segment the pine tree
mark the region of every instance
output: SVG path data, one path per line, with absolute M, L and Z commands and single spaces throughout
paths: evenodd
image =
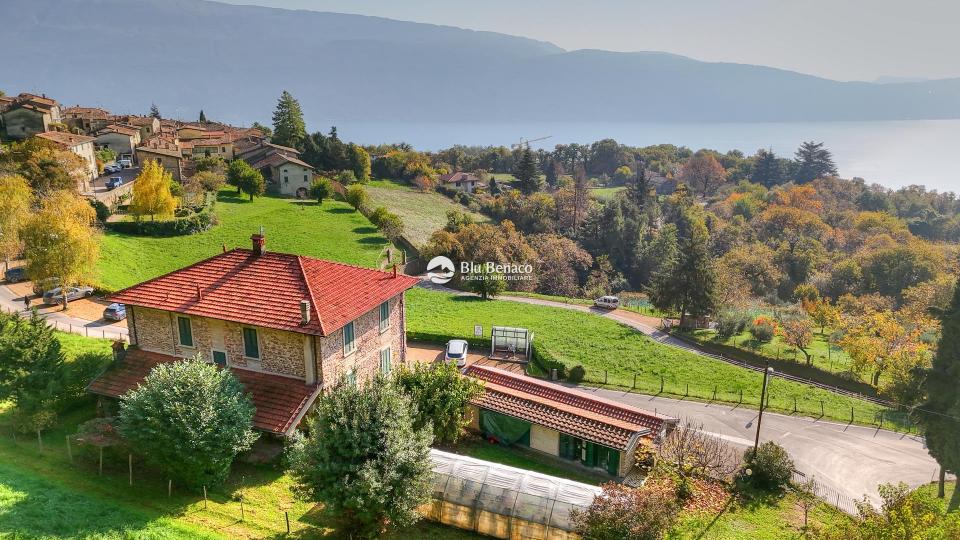
M 760 184 L 769 188 L 784 183 L 783 171 L 778 158 L 772 150 L 759 149 L 756 155 L 753 169 L 750 180 L 754 183 Z
M 199 121 L 202 125 L 207 123 L 207 119 L 205 114 L 203 110 L 201 108 L 199 115 Z
M 539 169 L 536 162 L 535 156 L 528 146 L 524 148 L 514 174 L 518 181 L 519 188 L 521 192 L 528 195 L 539 191 L 541 182 Z
M 153 118 L 160 119 L 161 119 L 161 115 L 159 110 L 156 104 L 152 103 L 150 109 L 150 111 L 149 116 Z
M 703 218 L 694 207 L 683 210 L 681 222 L 678 226 L 679 236 L 677 254 L 655 274 L 651 289 L 651 301 L 658 309 L 679 312 L 681 327 L 689 327 L 687 316 L 697 318 L 708 314 L 713 310 L 716 301 L 717 279 L 711 258 L 709 233 Z
M 637 208 L 642 210 L 650 193 L 650 184 L 646 174 L 644 161 L 638 160 L 635 165 L 636 171 L 632 182 L 628 182 L 626 188 L 628 198 Z
M 830 151 L 824 148 L 824 142 L 816 143 L 812 141 L 807 141 L 802 144 L 795 154 L 795 158 L 798 168 L 796 175 L 796 180 L 800 183 L 806 183 L 818 178 L 822 178 L 832 176 L 836 176 L 837 170 Z
M 960 387 L 960 283 L 955 288 L 952 302 L 948 308 L 937 313 L 941 322 L 941 336 L 931 367 L 927 372 L 922 388 L 928 400 L 916 411 L 916 418 L 924 428 L 929 453 L 937 460 L 943 470 L 960 472 Z M 941 495 L 943 477 L 941 472 Z
M 301 107 L 299 103 L 290 93 L 284 90 L 279 99 L 272 118 L 274 127 L 272 142 L 279 145 L 302 149 L 302 145 L 307 135 Z

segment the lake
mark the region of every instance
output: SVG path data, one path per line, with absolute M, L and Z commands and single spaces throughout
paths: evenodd
M 760 148 L 772 148 L 778 155 L 791 157 L 801 142 L 808 140 L 823 141 L 833 154 L 842 177 L 858 177 L 893 188 L 922 183 L 931 189 L 960 192 L 960 179 L 954 153 L 960 151 L 960 120 L 773 123 L 562 123 L 395 123 L 349 122 L 336 124 L 341 138 L 363 144 L 406 142 L 421 150 L 435 150 L 456 144 L 475 145 L 515 145 L 522 137 L 533 139 L 546 136 L 551 138 L 533 143 L 534 147 L 552 149 L 555 144 L 576 142 L 584 145 L 603 138 L 613 138 L 622 143 L 635 146 L 669 143 L 695 148 L 711 148 L 723 152 L 737 148 L 750 155 Z M 330 120 L 310 120 L 309 126 L 331 126 Z

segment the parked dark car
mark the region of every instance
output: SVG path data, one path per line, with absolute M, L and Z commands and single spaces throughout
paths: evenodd
M 112 303 L 104 310 L 103 314 L 103 318 L 108 320 L 119 321 L 125 319 L 126 317 L 125 305 L 118 303 Z
M 109 190 L 115 189 L 121 186 L 124 182 L 122 177 L 112 177 L 105 182 L 105 187 Z
M 6 270 L 4 276 L 5 280 L 9 283 L 15 283 L 27 280 L 26 267 L 16 267 Z
M 88 286 L 75 286 L 66 288 L 66 296 L 68 301 L 71 301 L 91 296 L 93 295 L 93 288 Z M 63 292 L 59 286 L 57 288 L 47 291 L 43 295 L 43 303 L 49 305 L 56 305 L 63 301 Z

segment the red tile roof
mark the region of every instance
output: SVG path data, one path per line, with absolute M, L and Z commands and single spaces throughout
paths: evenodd
M 615 449 L 625 450 L 636 435 L 659 436 L 664 424 L 675 423 L 675 419 L 656 414 L 522 375 L 491 367 L 473 364 L 467 369 L 466 374 L 485 382 L 485 392 L 472 403 L 479 407 L 518 418 Z
M 453 183 L 467 181 L 479 182 L 480 181 L 479 177 L 470 173 L 462 172 L 453 172 L 440 176 L 441 183 Z
M 249 395 L 256 410 L 253 421 L 254 427 L 261 430 L 278 434 L 287 434 L 294 428 L 304 412 L 312 403 L 319 393 L 319 386 L 306 384 L 301 380 L 238 368 L 230 368 Z M 109 369 L 92 382 L 88 387 L 88 392 L 120 399 L 127 391 L 137 388 L 144 379 L 157 364 L 180 360 L 172 356 L 135 349 L 129 349 L 122 361 Z
M 111 296 L 112 301 L 131 305 L 176 312 L 313 335 L 327 335 L 387 300 L 414 286 L 419 281 L 413 277 L 289 254 L 266 252 L 259 256 L 247 249 L 236 249 L 123 290 Z M 310 321 L 305 325 L 301 324 L 300 304 L 301 300 L 309 300 L 311 307 Z
M 50 131 L 36 134 L 35 136 L 48 140 L 66 147 L 72 147 L 86 143 L 93 142 L 95 138 L 84 135 L 80 135 L 64 132 Z
M 292 163 L 308 169 L 313 170 L 312 166 L 295 157 L 290 156 L 278 152 L 276 153 L 272 153 L 256 162 L 251 164 L 251 167 L 258 170 L 267 167 L 278 166 L 283 163 Z

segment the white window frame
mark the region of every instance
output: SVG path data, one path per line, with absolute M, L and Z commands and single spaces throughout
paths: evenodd
M 355 353 L 357 349 L 356 340 L 356 328 L 355 321 L 351 321 L 344 326 L 342 331 L 343 351 L 344 356 L 348 356 Z M 350 327 L 352 337 L 350 343 L 347 342 L 347 327 Z
M 391 374 L 392 370 L 392 350 L 390 346 L 385 347 L 381 348 L 379 357 L 380 361 L 380 372 L 385 375 Z M 384 359 L 384 353 L 386 353 L 386 359 Z

